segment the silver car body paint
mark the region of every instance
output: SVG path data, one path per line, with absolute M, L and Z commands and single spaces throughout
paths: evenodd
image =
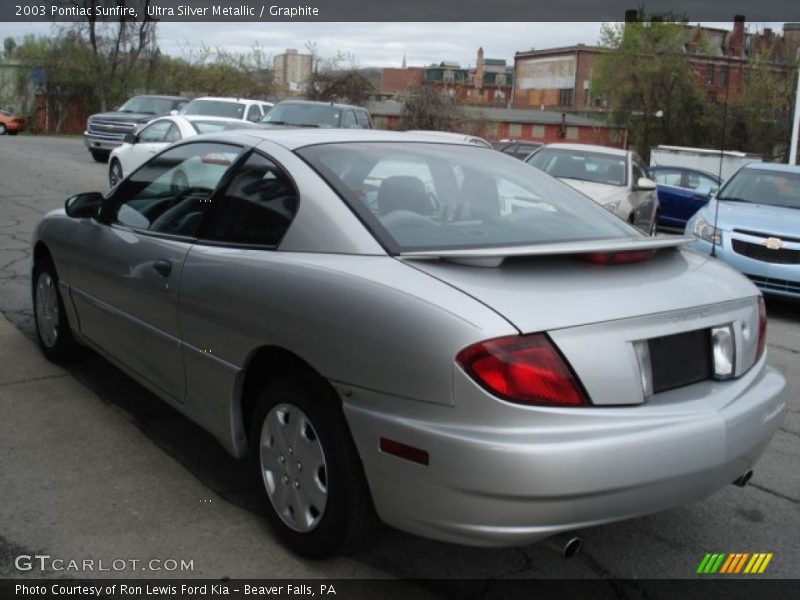
M 278 250 L 228 247 L 138 232 L 88 219 L 70 219 L 60 209 L 45 216 L 34 233 L 34 244 L 44 244 L 54 259 L 71 328 L 82 339 L 155 393 L 210 431 L 234 456 L 246 453 L 246 433 L 240 394 L 248 362 L 261 347 L 279 347 L 302 358 L 337 389 L 380 517 L 395 527 L 434 538 L 478 545 L 504 545 L 531 542 L 559 531 L 636 516 L 703 498 L 750 469 L 780 424 L 785 410 L 783 378 L 762 360 L 742 374 L 752 359 L 742 340 L 757 333 L 756 288 L 744 278 L 718 262 L 676 248 L 660 250 L 650 261 L 628 265 L 594 266 L 571 256 L 522 257 L 490 269 L 419 258 L 389 256 L 337 195 L 291 150 L 320 141 L 375 140 L 402 141 L 414 136 L 371 131 L 300 131 L 229 133 L 205 138 L 260 147 L 290 173 L 301 195 L 297 215 Z M 453 359 L 463 347 L 491 338 L 546 330 L 576 372 L 596 407 L 568 408 L 517 405 L 494 397 L 468 377 Z M 739 351 L 736 380 L 702 382 L 643 398 L 632 341 L 734 322 Z M 379 451 L 378 439 L 385 436 L 428 451 L 431 459 L 427 467 Z M 154 276 L 153 262 L 168 255 L 174 266 L 168 278 Z

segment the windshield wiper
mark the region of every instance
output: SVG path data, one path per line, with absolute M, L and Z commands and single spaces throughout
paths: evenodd
M 716 199 L 720 201 L 738 202 L 745 203 L 754 203 L 750 201 L 742 198 L 734 197 L 729 197 L 725 196 L 727 197 L 717 197 Z

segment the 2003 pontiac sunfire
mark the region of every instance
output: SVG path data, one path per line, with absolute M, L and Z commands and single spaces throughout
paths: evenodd
M 687 237 L 647 237 L 572 188 L 499 151 L 407 133 L 308 129 L 228 132 L 198 136 L 165 149 L 105 194 L 80 194 L 43 219 L 34 234 L 33 296 L 41 350 L 52 360 L 68 360 L 77 342 L 90 346 L 209 431 L 236 457 L 255 452 L 274 527 L 287 546 L 308 557 L 350 552 L 367 542 L 379 520 L 415 534 L 459 543 L 492 546 L 529 543 L 563 531 L 637 516 L 701 499 L 749 472 L 782 420 L 784 378 L 765 363 L 765 306 L 756 287 L 724 264 L 681 248 Z

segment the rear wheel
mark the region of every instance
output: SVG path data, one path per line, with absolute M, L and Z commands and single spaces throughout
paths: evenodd
M 43 257 L 38 260 L 34 269 L 33 280 L 33 299 L 34 317 L 38 342 L 46 358 L 54 362 L 63 362 L 73 357 L 77 347 L 70 330 L 61 296 L 58 287 L 58 276 L 52 261 L 49 257 Z
M 123 177 L 122 167 L 119 161 L 116 158 L 111 160 L 109 167 L 109 181 L 110 187 L 114 187 Z
M 278 536 L 294 552 L 307 558 L 319 558 L 354 552 L 368 543 L 377 529 L 378 524 L 360 460 L 335 394 L 313 375 L 299 372 L 273 379 L 262 390 L 255 409 L 251 429 L 251 437 L 258 464 L 259 475 L 268 497 L 270 521 Z
M 90 150 L 91 155 L 96 162 L 105 163 L 107 162 L 109 157 L 110 153 L 109 151 L 99 150 Z

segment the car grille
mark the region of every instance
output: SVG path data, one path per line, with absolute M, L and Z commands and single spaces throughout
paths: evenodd
M 777 237 L 774 233 L 762 232 L 750 230 L 740 229 L 734 229 L 733 232 L 736 233 L 741 233 L 747 235 L 764 238 Z M 800 238 L 796 238 L 788 237 L 781 235 L 779 238 L 786 242 L 800 243 Z
M 749 279 L 761 289 L 767 292 L 780 292 L 800 295 L 800 281 L 792 281 L 781 279 L 764 277 L 756 275 L 746 274 Z
M 653 392 L 658 393 L 712 378 L 711 349 L 711 335 L 708 329 L 693 331 L 656 338 L 648 340 L 653 382 Z
M 136 126 L 134 123 L 124 122 L 117 122 L 112 120 L 102 119 L 91 119 L 89 123 L 88 134 L 96 138 L 108 141 L 121 142 L 126 134 L 133 131 Z
M 779 264 L 800 264 L 800 250 L 781 248 L 773 250 L 761 244 L 753 243 L 737 239 L 732 239 L 732 249 L 738 254 L 752 258 L 764 262 Z

